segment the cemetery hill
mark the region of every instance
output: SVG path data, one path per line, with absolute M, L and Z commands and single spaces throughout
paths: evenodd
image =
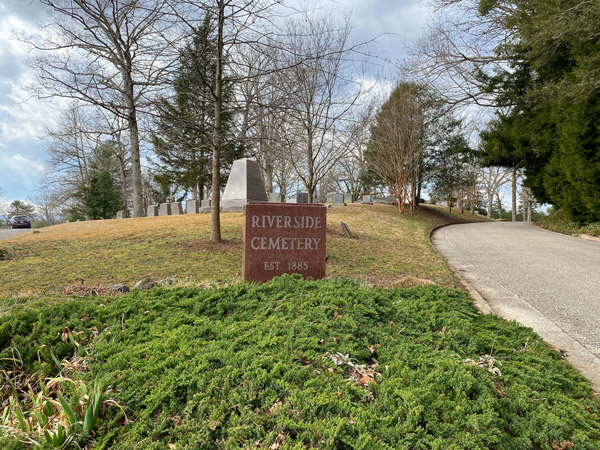
M 571 0 L 390 2 L 357 0 L 355 21 L 337 2 L 316 1 L 315 7 L 282 0 L 37 0 L 1 2 L 0 32 L 12 55 L 28 57 L 0 76 L 14 106 L 0 109 L 0 170 L 10 170 L 0 181 L 0 215 L 12 227 L 32 225 L 35 230 L 0 230 L 0 449 L 347 450 L 600 450 L 600 398 L 589 381 L 566 362 L 564 352 L 547 344 L 532 330 L 480 311 L 428 239 L 436 227 L 454 223 L 510 219 L 533 222 L 547 203 L 561 209 L 545 226 L 574 233 L 584 229 L 597 234 L 600 217 L 600 38 L 600 1 Z M 54 117 L 47 117 L 31 102 L 51 98 Z M 23 196 L 31 186 L 40 186 L 32 205 L 6 196 Z M 35 156 L 28 146 L 43 148 L 44 156 Z
M 223 245 L 210 243 L 210 214 L 193 214 L 61 224 L 2 241 L 1 270 L 11 276 L 0 279 L 1 302 L 0 335 L 4 414 L 0 437 L 1 448 L 51 448 L 192 449 L 283 448 L 358 449 L 596 449 L 600 448 L 600 405 L 588 382 L 565 362 L 562 355 L 529 330 L 491 315 L 479 314 L 426 238 L 434 226 L 467 220 L 486 220 L 479 215 L 448 213 L 435 206 L 421 206 L 414 215 L 400 214 L 396 206 L 383 204 L 353 204 L 334 206 L 249 203 L 245 212 L 222 213 Z M 264 261 L 285 261 L 290 253 L 294 262 L 323 263 L 325 279 L 284 274 L 261 283 L 243 282 L 241 278 L 265 275 Z M 123 289 L 144 278 L 147 283 L 125 294 Z M 339 223 L 345 222 L 354 237 L 343 234 Z

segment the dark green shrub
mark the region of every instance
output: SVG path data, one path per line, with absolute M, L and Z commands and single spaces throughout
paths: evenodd
M 178 448 L 271 448 L 384 449 L 401 448 L 548 449 L 572 442 L 577 449 L 600 449 L 599 406 L 588 383 L 530 330 L 492 316 L 479 316 L 465 294 L 433 286 L 398 290 L 369 289 L 346 279 L 306 281 L 286 276 L 262 285 L 236 284 L 214 289 L 157 289 L 147 292 L 139 291 L 114 299 L 81 300 L 50 306 L 36 313 L 28 310 L 0 320 L 0 341 L 5 353 L 8 345 L 16 345 L 33 368 L 39 363 L 30 349 L 45 343 L 59 356 L 73 350 L 60 341 L 60 331 L 65 325 L 85 338 L 97 328 L 90 377 L 112 390 L 133 423 L 122 431 L 122 413 L 115 409 L 108 427 L 99 431 L 96 448 L 166 448 L 170 443 Z M 492 354 L 501 376 L 473 364 Z

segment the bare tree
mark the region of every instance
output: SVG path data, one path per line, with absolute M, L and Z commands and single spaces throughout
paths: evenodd
M 482 185 L 487 197 L 487 217 L 492 218 L 492 210 L 494 197 L 500 198 L 499 193 L 500 189 L 509 179 L 511 172 L 501 167 L 490 167 L 488 168 L 482 168 L 480 174 L 480 178 Z
M 145 100 L 152 91 L 162 86 L 162 78 L 171 61 L 166 52 L 169 43 L 165 36 L 169 34 L 166 18 L 168 3 L 162 0 L 39 0 L 52 11 L 52 21 L 44 25 L 42 34 L 27 40 L 37 51 L 30 61 L 38 74 L 37 94 L 41 97 L 59 97 L 74 98 L 105 110 L 109 113 L 126 121 L 131 149 L 133 207 L 135 216 L 144 216 L 142 197 L 139 118 Z
M 34 196 L 29 198 L 28 200 L 35 205 L 36 211 L 40 219 L 48 226 L 57 224 L 60 220 L 62 210 L 64 203 L 62 202 L 58 191 L 54 190 L 50 184 L 44 179 L 39 181 L 38 193 Z
M 338 167 L 336 171 L 338 185 L 341 190 L 352 194 L 356 200 L 363 190 L 361 178 L 367 167 L 366 159 L 364 154 L 370 137 L 370 128 L 376 112 L 376 101 L 373 99 L 356 111 L 353 122 L 350 126 L 349 146 L 347 155 L 339 161 Z
M 82 201 L 86 203 L 90 177 L 90 164 L 95 147 L 97 143 L 96 136 L 90 132 L 90 124 L 85 109 L 75 103 L 71 103 L 63 112 L 59 119 L 55 128 L 47 131 L 48 142 L 47 147 L 49 154 L 49 165 L 50 169 L 47 175 L 48 181 L 56 195 L 65 203 L 70 202 L 74 196 L 80 196 Z
M 208 80 L 204 81 L 215 108 L 212 139 L 213 155 L 212 163 L 211 212 L 211 242 L 221 242 L 220 215 L 221 160 L 223 148 L 226 144 L 223 127 L 223 115 L 233 112 L 226 109 L 224 86 L 226 82 L 236 85 L 247 79 L 261 75 L 261 71 L 253 65 L 258 61 L 241 58 L 243 50 L 251 48 L 263 53 L 269 40 L 267 28 L 273 15 L 273 9 L 283 0 L 208 0 L 201 2 L 190 0 L 177 0 L 177 7 L 173 10 L 177 17 L 192 32 L 206 16 L 215 22 L 215 63 L 216 69 L 214 83 Z
M 281 55 L 282 69 L 278 72 L 280 84 L 284 90 L 287 100 L 286 111 L 290 118 L 290 126 L 287 131 L 294 133 L 294 138 L 289 140 L 296 144 L 288 149 L 287 158 L 307 190 L 309 204 L 314 201 L 315 191 L 320 181 L 329 174 L 339 161 L 347 155 L 351 142 L 351 132 L 349 120 L 353 109 L 362 93 L 361 87 L 353 83 L 352 71 L 357 61 L 350 60 L 354 50 L 348 46 L 348 39 L 351 27 L 348 20 L 341 24 L 336 23 L 331 16 L 316 16 L 305 12 L 298 18 L 287 22 L 285 33 L 286 37 Z
M 107 138 L 112 144 L 113 155 L 118 163 L 118 176 L 121 192 L 122 211 L 126 212 L 129 208 L 129 175 L 131 171 L 131 149 L 127 124 L 121 117 L 108 114 L 106 110 L 99 110 L 96 120 L 97 126 L 96 132 L 100 138 Z M 144 211 L 147 206 L 144 203 Z
M 385 183 L 391 195 L 397 198 L 399 211 L 403 214 L 406 203 L 410 200 L 411 212 L 414 212 L 414 198 L 416 194 L 416 184 L 418 180 L 418 166 L 421 162 L 422 144 L 422 135 L 424 119 L 423 111 L 417 93 L 417 86 L 412 83 L 401 83 L 394 90 L 388 100 L 384 103 L 375 117 L 375 123 L 371 130 L 371 138 L 369 150 L 369 160 L 373 169 Z
M 8 212 L 9 204 L 8 200 L 4 197 L 5 193 L 4 189 L 0 186 L 0 218 L 3 222 L 9 219 L 9 217 L 7 217 Z M 1 226 L 6 224 L 4 224 L 0 222 L 0 228 Z
M 430 83 L 429 88 L 453 107 L 457 106 L 474 105 L 482 107 L 498 107 L 499 90 L 490 90 L 489 78 L 510 71 L 510 61 L 495 50 L 503 45 L 510 46 L 514 41 L 514 31 L 507 26 L 506 18 L 512 14 L 513 4 L 506 2 L 483 13 L 482 1 L 478 0 L 434 0 L 434 6 L 436 13 L 424 35 L 413 47 L 411 68 L 413 75 Z
M 532 222 L 532 213 L 534 208 L 536 204 L 536 200 L 531 191 L 531 189 L 521 184 L 521 192 L 520 190 L 522 208 L 523 220 L 525 222 Z
M 516 192 L 514 195 L 519 198 L 519 202 L 522 215 L 522 222 L 532 222 L 532 214 L 534 209 L 537 204 L 536 200 L 530 188 L 524 185 L 525 177 L 523 170 L 517 170 L 515 176 L 516 174 L 516 186 L 515 188 Z
M 511 172 L 511 211 L 512 215 L 511 219 L 513 223 L 517 221 L 517 180 L 518 176 L 517 173 L 517 169 L 513 168 Z
M 481 185 L 480 175 L 481 169 L 480 167 L 474 164 L 470 164 L 468 170 L 469 175 L 467 179 L 465 185 L 465 190 L 464 194 L 466 199 L 469 204 L 471 214 L 475 214 L 476 207 L 481 195 L 480 189 Z

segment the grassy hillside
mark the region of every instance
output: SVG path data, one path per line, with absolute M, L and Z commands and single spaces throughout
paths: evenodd
M 0 297 L 16 298 L 59 293 L 72 285 L 90 287 L 106 287 L 118 283 L 131 285 L 147 275 L 157 281 L 171 276 L 183 283 L 227 282 L 240 280 L 242 247 L 242 213 L 227 213 L 222 215 L 223 245 L 215 245 L 210 242 L 209 218 L 207 214 L 69 223 L 41 229 L 38 234 L 28 233 L 0 242 L 0 251 L 4 250 L 7 260 L 0 260 Z M 481 216 L 468 214 L 449 214 L 439 207 L 427 206 L 420 208 L 416 215 L 400 215 L 395 207 L 387 205 L 350 205 L 346 207 L 333 207 L 328 209 L 328 238 L 327 246 L 330 256 L 327 266 L 327 276 L 341 276 L 361 279 L 364 283 L 384 286 L 420 283 L 415 278 L 429 280 L 442 285 L 454 286 L 454 279 L 442 259 L 431 247 L 428 241 L 428 233 L 434 226 L 451 222 L 488 220 Z M 349 239 L 341 236 L 340 221 L 345 221 L 360 239 Z
M 0 261 L 0 295 L 5 296 L 0 322 L 0 442 L 1 448 L 128 449 L 489 449 L 600 450 L 600 402 L 586 382 L 532 331 L 496 317 L 479 315 L 464 292 L 448 289 L 456 283 L 442 259 L 432 249 L 427 239 L 431 228 L 445 223 L 486 219 L 479 216 L 448 214 L 438 207 L 422 207 L 415 216 L 401 215 L 388 205 L 357 205 L 328 208 L 328 280 L 306 281 L 288 275 L 260 286 L 240 283 L 242 214 L 223 214 L 223 245 L 209 243 L 209 216 L 205 215 L 83 222 L 51 227 L 0 243 L 6 259 Z M 180 279 L 177 286 L 103 297 L 103 288 L 118 282 L 129 284 L 145 276 Z M 344 238 L 339 231 L 343 219 L 359 239 Z M 439 283 L 402 289 L 387 287 L 423 284 L 428 281 Z M 77 297 L 68 293 L 87 291 L 101 295 Z
M 570 220 L 566 213 L 562 210 L 556 210 L 536 223 L 548 230 L 570 235 L 586 235 L 600 237 L 600 222 L 597 222 L 586 225 L 580 225 Z
M 5 406 L 14 397 L 3 424 L 13 435 L 0 437 L 2 448 L 19 449 L 40 437 L 40 426 L 47 431 L 50 440 L 63 428 L 74 446 L 102 449 L 493 449 L 600 449 L 600 404 L 588 385 L 558 354 L 528 329 L 492 316 L 479 316 L 465 294 L 432 285 L 405 289 L 370 289 L 347 279 L 304 281 L 286 276 L 261 286 L 238 283 L 211 289 L 155 289 L 113 298 L 80 299 L 23 311 L 0 318 L 0 365 L 5 385 L 0 397 Z M 81 394 L 95 387 L 105 393 L 99 398 L 97 420 L 86 434 L 81 424 L 91 401 Z

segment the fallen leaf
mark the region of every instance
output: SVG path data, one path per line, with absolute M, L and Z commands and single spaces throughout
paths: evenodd
M 363 374 L 359 380 L 359 384 L 363 385 L 361 386 L 366 386 L 370 383 L 374 382 L 373 378 L 365 374 Z
M 275 402 L 269 409 L 269 413 L 271 413 L 278 407 L 282 404 L 281 400 L 278 398 Z
M 281 433 L 279 433 L 275 440 L 275 441 L 270 447 L 271 450 L 276 450 L 280 448 L 283 443 L 285 436 Z
M 557 440 L 552 443 L 552 449 L 555 450 L 565 450 L 574 448 L 574 444 L 573 443 L 568 441 L 564 441 L 562 444 L 558 444 Z
M 302 363 L 303 364 L 307 365 L 311 363 L 312 361 L 306 358 L 301 354 L 297 354 L 297 356 L 296 360 Z

